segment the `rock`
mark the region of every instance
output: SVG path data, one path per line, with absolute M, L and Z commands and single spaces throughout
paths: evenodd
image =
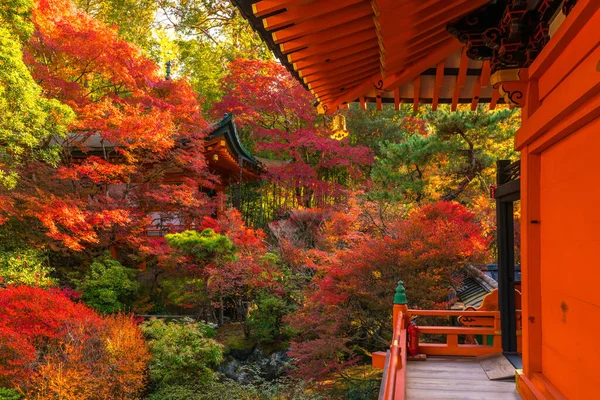
M 228 355 L 238 360 L 245 361 L 252 355 L 255 350 L 255 346 L 250 348 L 232 349 L 228 352 Z
M 274 353 L 269 356 L 265 356 L 264 352 L 258 348 L 254 348 L 247 357 L 243 352 L 244 359 L 238 359 L 231 351 L 218 370 L 228 378 L 244 384 L 249 384 L 259 379 L 268 381 L 276 379 L 282 375 L 290 362 L 290 358 L 286 351 L 279 351 Z

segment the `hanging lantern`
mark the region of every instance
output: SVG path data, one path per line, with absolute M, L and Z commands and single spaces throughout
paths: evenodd
M 329 137 L 336 140 L 341 140 L 348 136 L 349 133 L 346 128 L 346 119 L 344 115 L 338 114 L 333 117 L 332 124 L 332 128 L 333 134 Z

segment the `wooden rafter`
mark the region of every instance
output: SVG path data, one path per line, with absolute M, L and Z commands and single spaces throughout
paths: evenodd
M 338 79 L 333 79 L 330 81 L 320 81 L 310 84 L 310 88 L 318 92 L 320 92 L 324 89 L 334 88 L 339 89 L 344 88 L 348 85 L 348 82 L 354 82 L 352 81 L 363 79 L 370 74 L 375 73 L 378 69 L 375 67 L 373 67 L 369 70 L 360 69 L 352 75 L 345 76 Z
M 307 35 L 313 34 L 330 28 L 348 23 L 352 23 L 353 21 L 365 16 L 373 16 L 373 9 L 369 3 L 362 2 L 343 9 L 336 13 L 336 17 L 332 18 L 328 15 L 324 15 L 287 28 L 282 29 L 272 33 L 274 42 L 278 44 Z
M 421 72 L 442 60 L 444 60 L 450 55 L 462 47 L 455 39 L 449 39 L 441 45 L 440 44 L 436 50 L 429 52 L 427 56 L 422 58 L 401 72 L 393 75 L 386 79 L 383 86 L 388 90 L 392 90 L 409 81 L 420 74 Z
M 361 83 L 349 90 L 346 90 L 343 95 L 334 98 L 328 99 L 327 103 L 328 109 L 334 108 L 336 104 L 342 104 L 345 102 L 353 101 L 357 98 L 373 88 L 375 83 L 383 80 L 380 71 L 379 73 L 374 74 L 367 78 Z
M 482 71 L 480 77 L 480 83 L 482 87 L 488 87 L 490 83 L 490 78 L 491 70 L 490 61 L 485 61 L 483 62 Z
M 310 89 L 315 89 L 321 86 L 325 83 L 343 83 L 349 79 L 361 75 L 365 77 L 369 75 L 365 71 L 375 69 L 377 68 L 372 63 L 367 63 L 363 66 L 358 65 L 356 66 L 352 65 L 348 66 L 345 71 L 340 71 L 339 74 L 331 76 L 323 76 L 315 75 L 307 77 L 309 78 L 315 78 L 311 80 L 307 78 L 307 83 Z
M 328 54 L 337 51 L 341 51 L 352 47 L 360 43 L 367 41 L 372 42 L 377 36 L 372 26 L 368 28 L 341 38 L 329 41 L 320 45 L 316 45 L 293 52 L 287 55 L 288 62 L 294 63 L 304 59 Z
M 452 99 L 451 108 L 452 112 L 456 110 L 460 93 L 465 84 L 466 80 L 466 76 L 469 60 L 466 54 L 467 50 L 468 49 L 464 48 L 462 50 L 460 62 L 459 67 L 459 72 L 456 78 Z
M 335 95 L 346 91 L 352 88 L 356 85 L 364 81 L 364 76 L 359 76 L 361 77 L 354 78 L 345 82 L 343 86 L 341 86 L 338 84 L 332 84 L 320 87 L 318 90 L 324 96 L 331 95 Z M 340 103 L 341 104 L 344 102 Z
M 352 23 L 341 26 L 334 26 L 317 33 L 308 35 L 292 40 L 280 44 L 280 48 L 284 55 L 294 51 L 346 37 L 354 33 L 363 31 L 367 29 L 372 29 L 374 33 L 374 25 L 372 16 L 368 15 L 361 18 L 355 19 Z
M 302 78 L 313 75 L 317 75 L 321 77 L 334 76 L 342 72 L 356 68 L 357 65 L 363 65 L 360 63 L 369 63 L 378 60 L 378 53 L 376 49 L 367 51 L 351 56 L 338 61 L 327 63 L 323 63 L 318 65 L 305 68 L 300 71 Z
M 445 27 L 434 26 L 430 29 L 426 31 L 421 33 L 420 35 L 410 39 L 404 42 L 406 46 L 414 46 L 419 45 L 423 43 L 427 43 L 427 41 L 433 38 L 441 36 L 446 36 Z M 393 45 L 393 43 L 388 43 L 388 45 Z
M 472 100 L 471 106 L 471 110 L 474 111 L 476 110 L 480 97 L 482 87 L 487 87 L 489 84 L 490 70 L 491 72 L 490 61 L 484 61 L 482 66 L 481 73 L 475 84 Z
M 439 98 L 440 91 L 443 86 L 444 82 L 444 66 L 446 62 L 442 61 L 437 64 L 436 68 L 436 72 L 434 88 L 432 102 L 432 110 L 434 111 L 437 109 Z
M 463 47 L 459 67 L 459 72 L 457 78 L 457 85 L 461 87 L 464 87 L 466 81 L 467 67 L 468 69 L 469 60 L 467 56 L 467 51 L 466 47 Z
M 375 44 L 370 40 L 364 41 L 334 52 L 321 54 L 306 58 L 302 60 L 293 63 L 294 69 L 300 70 L 316 64 L 325 63 L 332 61 L 342 60 L 347 57 L 374 49 L 378 50 Z
M 323 15 L 332 12 L 338 11 L 351 5 L 359 3 L 365 0 L 338 0 L 334 1 L 309 3 L 274 15 L 263 19 L 263 24 L 266 30 L 273 30 L 294 24 L 298 24 L 303 22 Z
M 386 62 L 385 67 L 388 72 L 395 72 L 403 67 L 409 63 L 413 63 L 419 59 L 425 56 L 436 49 L 439 44 L 447 42 L 450 38 L 448 37 L 442 39 L 438 39 L 432 43 L 428 44 L 424 46 L 412 46 L 408 48 L 406 53 L 387 61 Z
M 380 17 L 380 21 L 384 35 L 388 33 L 392 40 L 403 40 L 402 35 L 393 35 L 394 30 L 401 24 L 406 23 L 410 24 L 410 30 L 417 36 L 433 27 L 445 27 L 446 23 L 463 15 L 465 11 L 465 5 L 477 7 L 487 3 L 490 0 L 446 0 L 433 3 L 425 9 L 415 9 L 415 2 L 398 2 L 400 6 L 393 11 L 389 10 Z
M 254 14 L 258 17 L 260 17 L 289 8 L 303 4 L 314 2 L 314 0 L 262 0 L 252 5 L 252 10 Z
M 497 102 L 499 98 L 499 90 L 496 88 L 493 89 L 492 97 L 490 102 L 489 107 L 490 110 L 494 110 L 496 106 Z

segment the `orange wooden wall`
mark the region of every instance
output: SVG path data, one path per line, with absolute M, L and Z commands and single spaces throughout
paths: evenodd
M 600 0 L 579 0 L 575 8 L 529 69 L 529 83 L 522 127 L 517 134 L 516 145 L 521 152 L 522 246 L 523 342 L 524 375 L 519 380 L 520 393 L 526 398 L 600 399 L 600 385 L 597 375 L 600 362 L 600 31 Z
M 597 118 L 541 154 L 540 221 L 542 249 L 541 253 L 542 345 L 542 372 L 568 399 L 600 399 L 600 385 L 597 380 L 600 356 L 600 119 Z

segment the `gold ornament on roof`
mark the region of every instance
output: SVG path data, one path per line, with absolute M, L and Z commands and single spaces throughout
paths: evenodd
M 341 140 L 348 136 L 349 133 L 346 128 L 346 119 L 344 115 L 338 114 L 333 117 L 332 124 L 332 128 L 333 134 L 329 137 L 336 140 Z

